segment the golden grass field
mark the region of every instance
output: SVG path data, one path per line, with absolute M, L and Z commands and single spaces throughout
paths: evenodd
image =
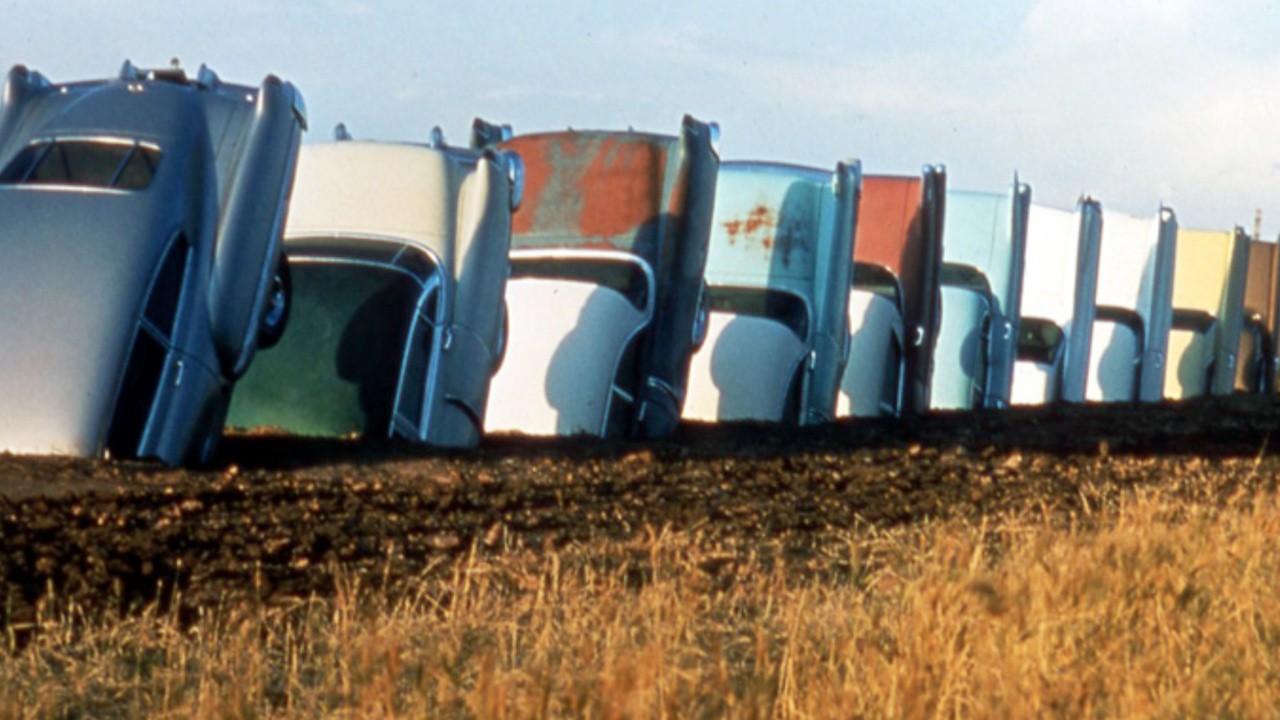
M 1274 493 L 1225 492 L 1221 479 L 1207 472 L 1113 495 L 1066 514 L 1035 505 L 980 519 L 925 520 L 893 527 L 858 526 L 833 531 L 826 546 L 834 572 L 794 571 L 774 553 L 727 553 L 697 530 L 650 529 L 632 538 L 543 549 L 509 543 L 389 588 L 333 570 L 334 593 L 324 597 L 260 604 L 240 601 L 206 609 L 190 623 L 158 610 L 113 619 L 78 611 L 54 596 L 41 606 L 33 639 L 0 658 L 0 718 L 601 717 L 785 718 L 1280 717 L 1280 501 Z

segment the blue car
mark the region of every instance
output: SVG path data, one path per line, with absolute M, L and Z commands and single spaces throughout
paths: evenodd
M 711 240 L 706 269 L 710 312 L 706 341 L 693 358 L 683 417 L 701 421 L 748 420 L 809 424 L 834 420 L 840 377 L 849 355 L 848 303 L 861 168 L 857 160 L 837 164 L 834 171 L 766 162 L 727 162 L 720 165 Z
M 941 280 L 941 317 L 930 396 L 933 409 L 1001 408 L 1009 404 L 1018 333 L 1018 323 L 1031 188 L 1015 179 L 1009 191 L 1002 193 L 949 190 L 946 199 Z

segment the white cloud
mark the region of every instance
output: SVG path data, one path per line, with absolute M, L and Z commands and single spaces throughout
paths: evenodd
M 785 135 L 792 127 L 830 127 L 826 136 L 804 138 L 810 146 L 792 151 L 809 157 L 842 156 L 850 147 L 895 167 L 913 167 L 927 161 L 946 160 L 959 184 L 1003 184 L 1017 167 L 1037 185 L 1037 199 L 1068 207 L 1080 191 L 1092 193 L 1116 210 L 1150 214 L 1161 200 L 1175 205 L 1185 223 L 1217 226 L 1249 222 L 1253 208 L 1280 199 L 1280 134 L 1274 130 L 1280 109 L 1280 58 L 1237 53 L 1230 30 L 1251 16 L 1247 11 L 1210 23 L 1217 8 L 1206 0 L 1042 0 L 1030 9 L 1010 42 L 941 52 L 918 48 L 910 52 L 795 55 L 790 49 L 748 54 L 718 45 L 697 30 L 635 33 L 627 49 L 663 67 L 662 72 L 733 98 L 738 115 L 770 118 L 740 129 Z M 726 145 L 750 154 L 754 148 L 778 146 L 767 139 L 743 137 L 726 121 Z

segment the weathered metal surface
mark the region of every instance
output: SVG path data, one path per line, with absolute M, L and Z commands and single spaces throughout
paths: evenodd
M 1140 379 L 1135 395 L 1126 399 L 1154 402 L 1163 398 L 1168 337 L 1172 319 L 1172 290 L 1176 250 L 1177 220 L 1172 210 L 1162 207 L 1154 217 L 1140 217 L 1114 212 L 1104 214 L 1096 298 L 1099 317 L 1106 310 L 1128 313 L 1136 318 L 1140 335 L 1135 343 L 1127 338 L 1112 345 L 1108 339 L 1122 338 L 1122 333 L 1106 331 L 1103 339 L 1095 332 L 1091 342 L 1089 400 L 1121 399 L 1124 395 L 1119 388 L 1133 386 L 1124 365 L 1137 366 Z M 1123 361 L 1118 356 L 1135 348 L 1139 355 Z
M 832 233 L 835 197 L 831 190 L 831 173 L 820 170 L 759 163 L 730 162 L 721 164 L 707 267 L 707 280 L 713 285 L 740 285 L 795 288 L 806 293 L 814 283 L 816 245 L 822 233 Z
M 1093 325 L 1101 232 L 1101 207 L 1096 201 L 1086 198 L 1080 201 L 1073 212 L 1034 204 L 1030 207 L 1020 316 L 1054 323 L 1061 333 L 1061 348 L 1052 367 L 1045 368 L 1038 358 L 1019 360 L 1015 367 L 1012 402 L 1022 404 L 1036 404 L 1058 400 L 1080 402 L 1084 401 L 1090 349 L 1090 330 Z
M 686 116 L 677 137 L 630 132 L 568 131 L 502 139 L 505 134 L 485 131 L 491 127 L 479 121 L 472 142 L 500 141 L 495 147 L 519 153 L 525 163 L 525 196 L 513 220 L 512 255 L 549 250 L 624 252 L 644 264 L 655 281 L 652 319 L 635 340 L 634 371 L 618 378 L 622 393 L 633 400 L 631 411 L 610 430 L 608 417 L 602 417 L 597 432 L 649 437 L 668 435 L 678 425 L 698 323 L 703 315 L 703 278 L 714 203 L 718 158 L 712 142 L 719 129 Z M 507 397 L 491 397 L 491 403 L 523 403 L 519 392 Z M 522 392 L 539 393 L 546 389 L 535 384 Z M 511 344 L 512 357 L 520 357 L 520 346 Z
M 512 207 L 520 192 L 512 158 L 505 155 L 437 145 L 345 141 L 303 147 L 286 232 L 286 245 L 294 268 L 297 316 L 278 347 L 264 353 L 237 392 L 229 422 L 238 427 L 273 425 L 301 434 L 397 436 L 441 446 L 469 446 L 479 443 L 491 377 L 500 361 Z
M 256 351 L 267 294 L 280 257 L 280 234 L 305 117 L 295 88 L 270 76 L 257 88 L 223 83 L 205 67 L 194 81 L 177 69 L 142 72 L 127 62 L 116 79 L 55 85 L 20 66 L 10 72 L 0 113 L 0 160 L 6 165 L 0 189 L 0 222 L 6 242 L 0 245 L 0 323 L 7 341 L 0 344 L 0 411 L 25 420 L 0 431 L 0 449 L 25 452 L 156 457 L 170 463 L 202 460 L 211 452 L 219 436 L 231 385 Z M 38 177 L 39 152 L 66 152 L 59 143 L 150 149 L 147 180 L 118 185 L 128 166 L 99 182 L 81 182 L 65 160 L 67 176 L 52 181 Z
M 844 364 L 848 338 L 847 290 L 852 272 L 852 247 L 861 174 L 856 160 L 838 164 L 834 172 L 774 163 L 736 162 L 721 164 L 706 275 L 713 307 L 709 338 L 695 357 L 684 417 L 699 420 L 744 419 L 796 422 L 822 422 L 834 417 L 838 380 Z M 730 294 L 759 293 L 776 290 L 794 296 L 807 312 L 802 334 L 788 329 L 788 319 L 766 309 L 763 317 L 727 301 Z M 798 386 L 793 408 L 777 400 L 786 398 Z
M 517 136 L 500 146 L 517 154 L 525 161 L 525 197 L 513 220 L 513 248 L 536 247 L 610 247 L 649 256 L 670 214 L 679 210 L 679 177 L 668 173 L 669 159 L 679 154 L 679 138 L 633 133 L 575 132 Z
M 1238 347 L 1243 321 L 1243 302 L 1247 277 L 1249 240 L 1242 230 L 1213 231 L 1182 228 L 1178 230 L 1172 301 L 1175 311 L 1199 311 L 1214 320 L 1210 328 L 1174 327 L 1179 339 L 1176 350 L 1171 339 L 1164 385 L 1164 397 L 1175 399 L 1209 394 L 1224 395 L 1234 391 Z

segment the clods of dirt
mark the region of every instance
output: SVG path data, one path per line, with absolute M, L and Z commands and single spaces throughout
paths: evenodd
M 698 530 L 726 566 L 766 545 L 797 565 L 824 563 L 839 533 L 855 527 L 886 527 L 940 518 L 973 519 L 1032 508 L 1065 517 L 1086 515 L 1135 487 L 1164 483 L 1202 495 L 1273 490 L 1280 463 L 1272 454 L 1280 427 L 1280 399 L 1242 397 L 1174 405 L 1066 407 L 939 415 L 907 421 L 862 420 L 794 430 L 760 425 L 690 426 L 669 440 L 645 443 L 571 439 L 496 438 L 475 451 L 440 451 L 400 444 L 327 441 L 257 435 L 227 437 L 215 466 L 197 470 L 171 469 L 148 463 L 0 456 L 0 584 L 6 595 L 4 622 L 22 624 L 48 595 L 84 608 L 123 612 L 158 601 L 188 611 L 246 595 L 262 602 L 332 592 L 334 572 L 390 583 L 428 573 L 444 573 L 471 553 L 497 553 L 513 547 L 539 551 L 572 543 L 627 540 L 658 529 Z

